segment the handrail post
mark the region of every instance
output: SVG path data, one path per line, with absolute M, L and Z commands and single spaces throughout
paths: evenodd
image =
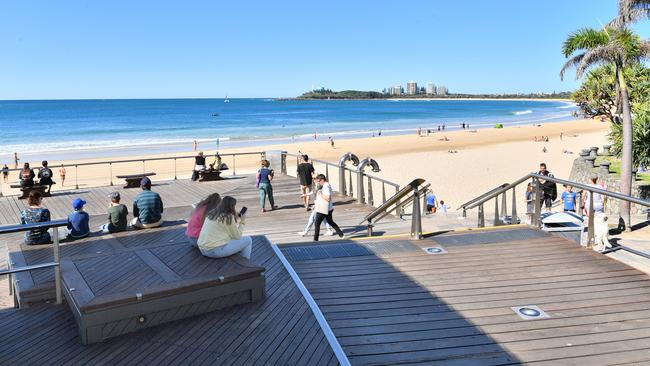
M 78 165 L 75 165 L 75 189 L 79 189 L 78 180 Z
M 507 205 L 506 192 L 504 191 L 502 195 L 501 208 L 501 217 L 505 218 L 507 215 Z
M 349 195 L 348 194 L 346 186 L 345 167 L 339 165 L 338 170 L 339 168 L 339 189 L 341 194 L 345 196 L 345 195 Z
M 516 195 L 516 187 L 513 186 L 512 191 L 512 207 L 511 220 L 511 224 L 517 224 L 518 220 L 517 214 Z
M 143 158 L 142 163 L 142 173 L 145 174 L 146 172 L 146 166 L 145 162 L 146 162 Z
M 349 170 L 349 196 L 352 197 L 354 196 L 353 187 L 352 170 Z
M 109 162 L 109 170 L 110 182 L 110 186 L 111 186 L 115 185 L 113 183 L 112 177 L 113 179 L 112 168 L 112 162 Z
M 493 225 L 496 226 L 500 226 L 499 209 L 499 205 L 498 201 L 499 199 L 498 195 L 494 197 L 495 201 L 495 207 L 494 220 Z
M 363 176 L 364 176 L 363 172 L 359 171 L 357 173 L 357 201 L 362 204 L 366 203 L 365 202 L 364 192 L 363 185 Z
M 485 227 L 485 222 L 484 207 L 483 203 L 481 203 L 478 208 L 479 208 L 478 213 L 478 227 L 481 228 Z
M 235 160 L 236 154 L 232 154 L 233 161 L 233 165 L 232 174 L 234 177 L 235 173 Z
M 386 203 L 386 197 L 385 186 L 385 182 L 382 181 L 382 204 Z
M 325 171 L 326 169 L 325 175 L 327 179 L 328 183 L 329 181 L 329 164 L 326 164 L 325 167 L 326 168 Z M 285 172 L 286 174 L 286 170 L 285 168 Z
M 539 181 L 536 177 L 533 181 L 534 187 L 534 213 L 531 222 L 531 224 L 538 228 L 541 227 L 541 189 Z
M 422 230 L 421 219 L 420 206 L 419 187 L 413 187 L 413 210 L 412 215 L 411 238 L 422 239 Z
M 427 195 L 429 190 L 425 188 L 422 193 L 422 197 L 421 210 L 422 215 L 426 215 L 427 211 L 426 198 Z
M 53 255 L 54 261 L 58 265 L 54 267 L 55 287 L 56 295 L 56 304 L 62 304 L 61 277 L 60 259 L 59 246 L 59 240 L 58 227 L 53 227 Z
M 367 194 L 367 201 L 369 205 L 374 206 L 374 201 L 372 187 L 372 180 L 370 176 L 367 176 L 368 183 Z
M 594 192 L 590 192 L 589 194 L 590 198 L 589 201 L 588 224 L 588 226 L 587 247 L 591 247 L 594 243 L 594 230 L 595 232 L 594 223 L 594 216 L 595 214 L 593 198 Z
M 177 158 L 174 158 L 174 180 L 177 180 Z M 216 168 L 219 169 L 219 167 Z
M 400 200 L 397 200 L 396 204 L 395 205 L 396 208 L 395 208 L 397 216 L 401 219 L 403 216 L 402 206 Z M 397 186 L 395 187 L 396 191 L 395 194 L 397 194 L 400 190 L 399 186 Z

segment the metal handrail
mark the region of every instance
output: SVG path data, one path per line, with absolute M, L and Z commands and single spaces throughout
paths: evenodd
M 61 279 L 59 241 L 58 232 L 58 227 L 67 226 L 68 221 L 64 219 L 52 221 L 21 225 L 10 225 L 0 226 L 0 234 L 6 234 L 27 231 L 37 229 L 45 229 L 54 228 L 52 237 L 53 243 L 53 262 L 42 263 L 40 264 L 9 269 L 0 271 L 0 275 L 11 275 L 13 274 L 37 269 L 54 267 L 56 301 L 57 305 L 62 303 Z M 12 290 L 11 278 L 9 281 L 10 291 Z
M 400 208 L 403 209 L 414 203 L 414 195 L 410 195 L 405 201 L 401 203 L 401 207 L 400 205 L 394 205 L 393 207 L 386 211 L 381 215 L 375 218 L 374 222 L 375 224 L 388 215 L 392 212 Z M 430 184 L 426 184 L 419 190 L 419 194 L 424 197 L 424 195 L 428 190 L 430 186 Z
M 483 198 L 509 185 L 508 183 L 504 183 L 485 193 L 463 204 L 459 206 L 457 210 L 463 209 L 464 214 L 465 213 L 467 208 L 466 207 Z

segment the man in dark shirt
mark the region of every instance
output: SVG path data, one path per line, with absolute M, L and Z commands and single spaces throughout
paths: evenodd
M 308 155 L 304 154 L 302 157 L 302 162 L 298 165 L 297 170 L 297 174 L 300 182 L 301 190 L 301 197 L 303 200 L 305 209 L 309 211 L 309 205 L 312 183 L 313 185 L 313 178 L 315 170 L 313 166 L 309 161 Z
M 48 162 L 44 160 L 43 162 L 42 160 L 42 166 L 39 170 L 38 175 L 39 181 L 39 185 L 44 186 L 48 186 L 48 193 L 51 188 L 52 184 L 54 184 L 53 179 L 52 181 L 53 174 L 52 170 L 48 167 Z
M 131 226 L 138 228 L 152 228 L 161 226 L 163 221 L 162 217 L 163 209 L 163 203 L 160 197 L 157 193 L 151 191 L 151 182 L 149 178 L 146 177 L 142 179 L 141 184 L 142 192 L 139 193 L 134 200 L 133 205 L 133 214 L 134 218 L 131 222 Z
M 127 227 L 127 220 L 128 210 L 125 205 L 120 203 L 121 198 L 119 192 L 113 192 L 108 196 L 111 200 L 108 210 L 108 218 L 109 222 L 101 227 L 102 231 L 106 233 L 113 233 L 123 231 L 125 231 Z
M 32 187 L 34 184 L 34 179 L 35 175 L 33 170 L 30 167 L 29 163 L 24 163 L 24 166 L 19 175 L 20 183 L 21 187 Z

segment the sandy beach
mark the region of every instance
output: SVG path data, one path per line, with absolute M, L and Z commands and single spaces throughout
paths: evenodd
M 575 120 L 565 122 L 509 127 L 501 129 L 487 129 L 432 133 L 428 136 L 418 136 L 415 131 L 409 135 L 335 140 L 335 148 L 331 147 L 326 139 L 317 141 L 227 150 L 220 151 L 224 161 L 232 169 L 224 174 L 231 175 L 233 166 L 237 174 L 255 173 L 261 155 L 237 156 L 235 162 L 227 154 L 243 152 L 275 150 L 285 150 L 291 153 L 304 152 L 317 159 L 334 162 L 343 154 L 350 151 L 362 158 L 369 156 L 378 161 L 382 171 L 373 175 L 404 185 L 414 178 L 423 178 L 430 182 L 435 193 L 452 208 L 473 197 L 502 183 L 510 181 L 537 169 L 539 162 L 546 162 L 550 170 L 558 177 L 567 178 L 573 161 L 580 149 L 590 146 L 600 146 L 606 143 L 606 135 L 609 130 L 609 124 L 591 120 Z M 130 156 L 117 156 L 111 159 L 88 159 L 72 161 L 50 161 L 51 166 L 64 163 L 67 169 L 66 184 L 61 186 L 57 168 L 53 169 L 57 183 L 53 190 L 72 189 L 78 177 L 78 188 L 109 185 L 111 178 L 116 187 L 124 183 L 116 175 L 140 173 L 144 170 L 156 172 L 154 181 L 174 178 L 175 171 L 179 179 L 188 179 L 194 163 L 192 159 L 163 160 L 146 162 L 143 169 L 143 162 L 113 163 L 110 169 L 108 164 L 81 166 L 75 171 L 74 164 L 111 160 L 143 159 L 176 156 L 193 156 L 195 152 Z M 19 194 L 18 190 L 10 189 L 4 182 L 1 190 L 5 194 Z M 549 142 L 533 142 L 536 137 L 549 136 Z M 213 161 L 214 150 L 205 150 L 209 162 Z M 13 171 L 9 181 L 17 183 L 17 173 Z M 322 165 L 316 164 L 316 170 L 324 170 Z M 33 166 L 40 166 L 39 162 L 32 162 Z M 563 153 L 566 149 L 573 154 Z

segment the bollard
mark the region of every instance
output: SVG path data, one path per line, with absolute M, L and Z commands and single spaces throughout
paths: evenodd
M 590 157 L 594 157 L 594 158 L 598 156 L 598 152 L 599 148 L 596 146 L 590 148 Z
M 606 161 L 604 161 L 600 163 L 600 168 L 602 173 L 607 174 L 611 173 L 610 172 L 610 167 L 611 163 Z
M 585 161 L 587 167 L 591 168 L 595 167 L 595 163 L 596 157 L 590 156 L 586 158 Z
M 610 148 L 611 150 L 611 145 L 603 145 L 603 154 L 601 154 L 607 156 L 611 155 Z

